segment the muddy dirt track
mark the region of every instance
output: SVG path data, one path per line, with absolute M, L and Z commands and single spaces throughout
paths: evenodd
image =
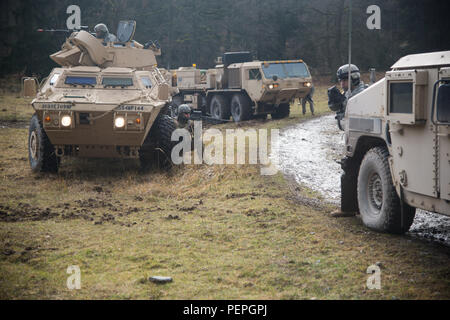
M 342 156 L 344 140 L 343 131 L 339 131 L 333 115 L 328 115 L 304 122 L 287 128 L 280 132 L 280 138 L 274 149 L 278 154 L 279 167 L 286 175 L 291 176 L 300 184 L 308 187 L 318 192 L 322 196 L 324 201 L 339 204 L 340 198 L 340 182 L 341 168 L 337 162 Z M 409 232 L 410 235 L 450 246 L 450 218 L 445 216 L 432 213 L 421 210 L 417 210 L 414 222 Z

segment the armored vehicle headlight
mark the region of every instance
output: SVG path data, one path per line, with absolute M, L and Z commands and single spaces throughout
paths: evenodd
M 268 87 L 270 88 L 268 89 L 273 89 L 274 87 L 273 83 L 272 85 L 271 83 Z
M 66 115 L 61 118 L 61 122 L 62 126 L 67 127 L 69 127 L 71 124 L 71 117 L 68 115 Z
M 116 117 L 114 121 L 115 127 L 120 128 L 124 127 L 125 123 L 125 121 L 124 117 L 120 116 L 118 117 Z
M 309 82 L 305 82 L 303 83 L 304 87 L 309 87 L 307 88 L 311 87 L 311 83 Z

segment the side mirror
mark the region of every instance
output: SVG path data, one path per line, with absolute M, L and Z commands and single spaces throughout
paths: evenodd
M 22 96 L 25 97 L 34 97 L 36 96 L 39 85 L 37 78 L 33 77 L 25 77 L 23 78 L 22 79 Z

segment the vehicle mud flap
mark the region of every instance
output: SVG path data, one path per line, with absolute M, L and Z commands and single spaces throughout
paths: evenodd
M 341 177 L 341 210 L 344 212 L 357 212 L 359 211 L 357 195 L 357 183 L 359 164 L 355 160 L 345 157 L 341 162 L 341 167 L 344 171 Z

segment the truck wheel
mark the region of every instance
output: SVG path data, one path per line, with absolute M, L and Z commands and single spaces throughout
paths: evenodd
M 222 120 L 228 120 L 230 117 L 230 108 L 229 104 L 227 100 L 224 96 L 220 95 L 214 95 L 211 100 L 211 116 L 216 119 Z
M 375 147 L 368 151 L 361 164 L 358 177 L 357 188 L 358 203 L 362 220 L 366 226 L 376 231 L 400 234 L 407 232 L 413 222 L 416 210 L 405 203 L 402 203 L 393 184 L 388 161 L 389 153 L 385 147 Z M 401 215 L 403 205 L 403 220 Z
M 171 137 L 173 132 L 176 128 L 174 121 L 170 116 L 164 115 L 160 115 L 156 120 L 139 152 L 139 156 L 142 169 L 148 168 L 151 163 L 156 163 L 161 168 L 170 168 L 172 164 L 171 155 L 172 150 L 176 143 L 175 141 L 171 141 Z
M 32 171 L 36 173 L 41 172 L 51 172 L 56 173 L 58 170 L 60 159 L 56 156 L 55 151 L 40 123 L 36 114 L 34 114 L 31 119 L 29 130 L 29 134 L 28 141 L 29 160 Z
M 272 119 L 282 119 L 288 117 L 290 113 L 290 104 L 288 103 L 284 103 L 282 104 L 281 104 L 276 108 L 274 113 L 271 113 Z
M 249 99 L 245 96 L 242 94 L 236 94 L 232 96 L 231 105 L 231 114 L 235 122 L 239 122 L 249 120 L 252 114 L 252 111 Z

